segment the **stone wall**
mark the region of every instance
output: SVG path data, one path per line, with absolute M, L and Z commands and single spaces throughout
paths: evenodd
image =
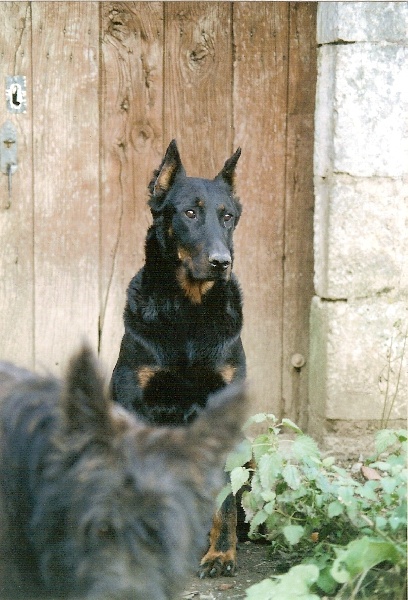
M 370 432 L 387 422 L 390 427 L 405 424 L 408 389 L 407 333 L 408 313 L 408 2 L 320 2 L 318 8 L 317 42 L 319 47 L 315 129 L 315 294 L 311 309 L 310 386 L 309 430 L 327 449 L 345 454 L 355 454 L 366 450 Z

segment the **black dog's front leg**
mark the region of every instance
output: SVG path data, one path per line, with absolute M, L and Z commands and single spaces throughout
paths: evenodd
M 201 578 L 208 577 L 217 577 L 221 575 L 228 576 L 234 576 L 236 572 L 237 562 L 236 556 L 237 546 L 237 518 L 236 499 L 231 493 L 224 501 L 220 508 L 216 513 L 213 520 L 213 525 L 210 534 L 210 545 L 208 550 L 202 559 L 200 564 L 199 575 Z

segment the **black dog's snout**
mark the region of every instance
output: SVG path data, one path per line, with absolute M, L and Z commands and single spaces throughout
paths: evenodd
M 226 270 L 231 264 L 231 257 L 230 255 L 225 253 L 223 254 L 218 254 L 213 253 L 209 258 L 209 261 L 212 268 L 221 271 Z

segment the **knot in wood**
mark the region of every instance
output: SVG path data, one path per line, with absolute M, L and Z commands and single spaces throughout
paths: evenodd
M 194 63 L 198 63 L 204 60 L 207 56 L 209 52 L 207 47 L 203 44 L 197 44 L 196 48 L 190 52 L 190 60 Z
M 129 17 L 124 11 L 120 11 L 116 9 L 112 9 L 109 14 L 109 18 L 110 22 L 108 26 L 108 33 L 122 43 L 129 35 Z

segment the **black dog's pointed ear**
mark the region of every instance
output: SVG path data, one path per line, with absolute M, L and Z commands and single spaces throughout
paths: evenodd
M 64 423 L 67 430 L 71 432 L 80 432 L 99 439 L 105 439 L 111 435 L 110 401 L 104 390 L 104 383 L 97 367 L 93 352 L 88 346 L 84 346 L 71 360 L 69 365 L 62 397 L 62 408 Z
M 154 212 L 160 209 L 160 201 L 169 189 L 175 179 L 176 175 L 181 174 L 185 175 L 185 171 L 181 161 L 180 155 L 177 146 L 176 140 L 173 139 L 170 143 L 167 149 L 161 165 L 158 170 L 154 172 L 154 175 L 149 185 L 149 189 L 151 196 L 149 201 L 149 205 Z
M 238 160 L 241 154 L 241 148 L 239 147 L 236 151 L 225 163 L 223 168 L 220 172 L 217 177 L 221 178 L 232 188 L 234 188 L 235 170 Z

